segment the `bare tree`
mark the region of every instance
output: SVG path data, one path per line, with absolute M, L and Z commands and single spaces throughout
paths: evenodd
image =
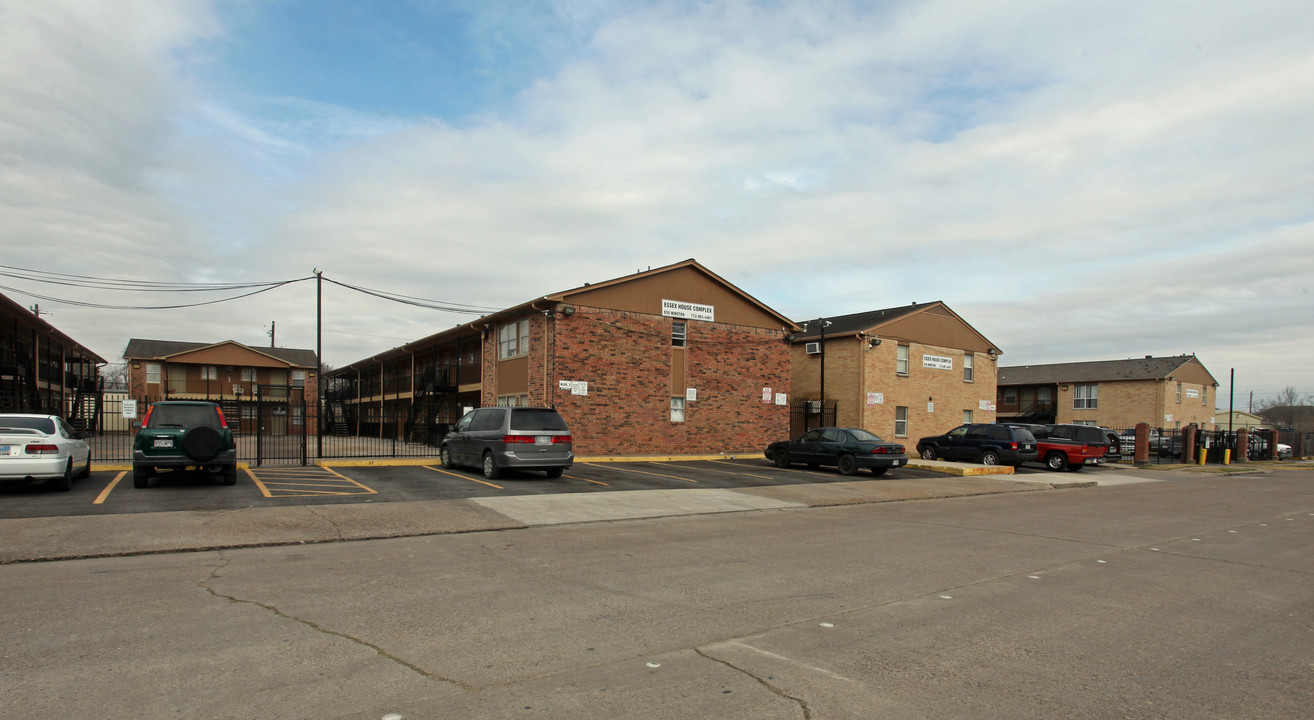
M 99 373 L 103 381 L 103 386 L 106 391 L 111 391 L 122 392 L 128 390 L 128 381 L 129 375 L 128 368 L 128 364 L 126 363 L 110 363 L 104 366 Z
M 1257 411 L 1269 422 L 1280 427 L 1293 428 L 1300 427 L 1310 414 L 1314 401 L 1309 395 L 1302 395 L 1293 386 L 1287 386 L 1271 400 L 1258 403 Z

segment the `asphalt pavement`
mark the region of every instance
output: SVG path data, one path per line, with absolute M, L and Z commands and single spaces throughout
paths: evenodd
M 0 564 L 11 563 L 436 535 L 519 529 L 538 526 L 719 513 L 785 511 L 793 509 L 1039 491 L 1070 491 L 1097 485 L 1153 481 L 1167 473 L 1224 472 L 1272 472 L 1271 468 L 1167 465 L 1141 468 L 1119 465 L 1089 469 L 1081 474 L 1012 474 L 1012 468 L 990 468 L 966 464 L 914 460 L 910 467 L 934 471 L 935 475 L 904 479 L 893 473 L 879 479 L 713 489 L 707 488 L 635 490 L 589 494 L 549 494 L 383 503 L 308 504 L 226 509 L 1 519 L 0 533 L 6 540 L 0 550 Z

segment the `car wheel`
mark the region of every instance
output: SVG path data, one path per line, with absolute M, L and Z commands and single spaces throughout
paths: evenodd
M 223 484 L 231 486 L 236 484 L 237 480 L 237 469 L 235 465 L 224 469 L 223 474 Z
M 440 459 L 442 467 L 448 469 L 453 469 L 456 467 L 453 461 L 449 447 L 444 446 L 440 450 Z
M 782 468 L 788 468 L 791 464 L 791 459 L 787 450 L 778 450 L 775 454 L 774 462 L 777 467 Z
M 991 466 L 1000 465 L 1000 460 L 999 455 L 993 451 L 986 451 L 980 456 L 979 463 L 983 465 Z
M 133 480 L 134 489 L 144 489 L 148 487 L 149 474 L 147 471 L 139 469 L 134 469 Z
M 548 478 L 560 478 L 563 473 L 563 468 L 552 468 L 545 471 Z
M 926 446 L 921 450 L 920 454 L 923 460 L 933 461 L 937 459 L 937 452 L 935 447 L 931 446 Z
M 856 458 L 850 454 L 845 454 L 838 457 L 837 462 L 838 469 L 841 474 L 846 476 L 850 476 L 856 473 L 857 469 L 857 465 Z
M 86 458 L 86 463 L 82 471 L 78 473 L 76 477 L 79 479 L 84 479 L 89 477 L 91 473 L 90 467 L 91 465 L 91 453 L 89 449 Z
M 1057 452 L 1052 452 L 1046 456 L 1045 462 L 1048 469 L 1052 471 L 1061 471 L 1067 469 L 1068 462 L 1064 454 Z
M 71 457 L 67 462 L 64 473 L 58 478 L 51 482 L 52 489 L 58 491 L 65 492 L 70 490 L 73 474 L 72 468 L 74 464 Z
M 501 470 L 496 463 L 492 453 L 490 452 L 483 455 L 483 473 L 486 479 L 498 479 L 501 475 Z
M 884 467 L 872 467 L 871 470 L 872 474 L 876 476 L 882 476 L 886 474 L 888 468 Z

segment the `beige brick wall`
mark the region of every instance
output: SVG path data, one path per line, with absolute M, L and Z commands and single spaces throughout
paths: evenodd
M 1105 427 L 1126 428 L 1145 422 L 1153 427 L 1180 428 L 1193 423 L 1203 429 L 1215 429 L 1216 414 L 1214 408 L 1216 388 L 1198 383 L 1183 383 L 1180 401 L 1177 394 L 1178 383 L 1174 381 L 1138 380 L 1134 381 L 1107 381 L 1098 383 L 1098 409 L 1074 409 L 1075 383 L 1059 384 L 1057 394 L 1057 422 L 1094 422 Z M 1193 389 L 1197 397 L 1188 396 Z
M 982 400 L 994 405 L 996 393 L 997 366 L 995 359 L 985 354 L 973 353 L 973 382 L 964 382 L 963 350 L 909 342 L 909 371 L 906 376 L 897 374 L 897 341 L 890 339 L 869 350 L 865 338 L 843 337 L 826 341 L 825 378 L 827 399 L 838 401 L 837 425 L 863 427 L 887 439 L 900 441 L 910 446 L 920 437 L 942 433 L 962 423 L 964 410 L 972 411 L 972 422 L 995 422 L 997 412 L 980 408 Z M 820 390 L 820 357 L 805 354 L 803 343 L 794 345 L 792 356 L 792 386 L 797 400 L 818 399 Z M 953 369 L 946 370 L 924 367 L 923 355 L 952 358 Z M 905 436 L 895 436 L 896 407 L 908 407 L 908 428 Z M 868 393 L 879 393 L 879 402 L 868 403 Z M 928 411 L 928 402 L 933 403 L 934 409 Z

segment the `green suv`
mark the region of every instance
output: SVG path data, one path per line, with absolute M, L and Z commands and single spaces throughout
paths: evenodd
M 235 442 L 221 409 L 214 403 L 199 401 L 160 401 L 150 405 L 134 440 L 133 457 L 134 488 L 146 488 L 150 477 L 161 469 L 176 471 L 193 468 L 214 474 L 222 474 L 223 483 L 230 486 L 236 484 L 237 455 Z

